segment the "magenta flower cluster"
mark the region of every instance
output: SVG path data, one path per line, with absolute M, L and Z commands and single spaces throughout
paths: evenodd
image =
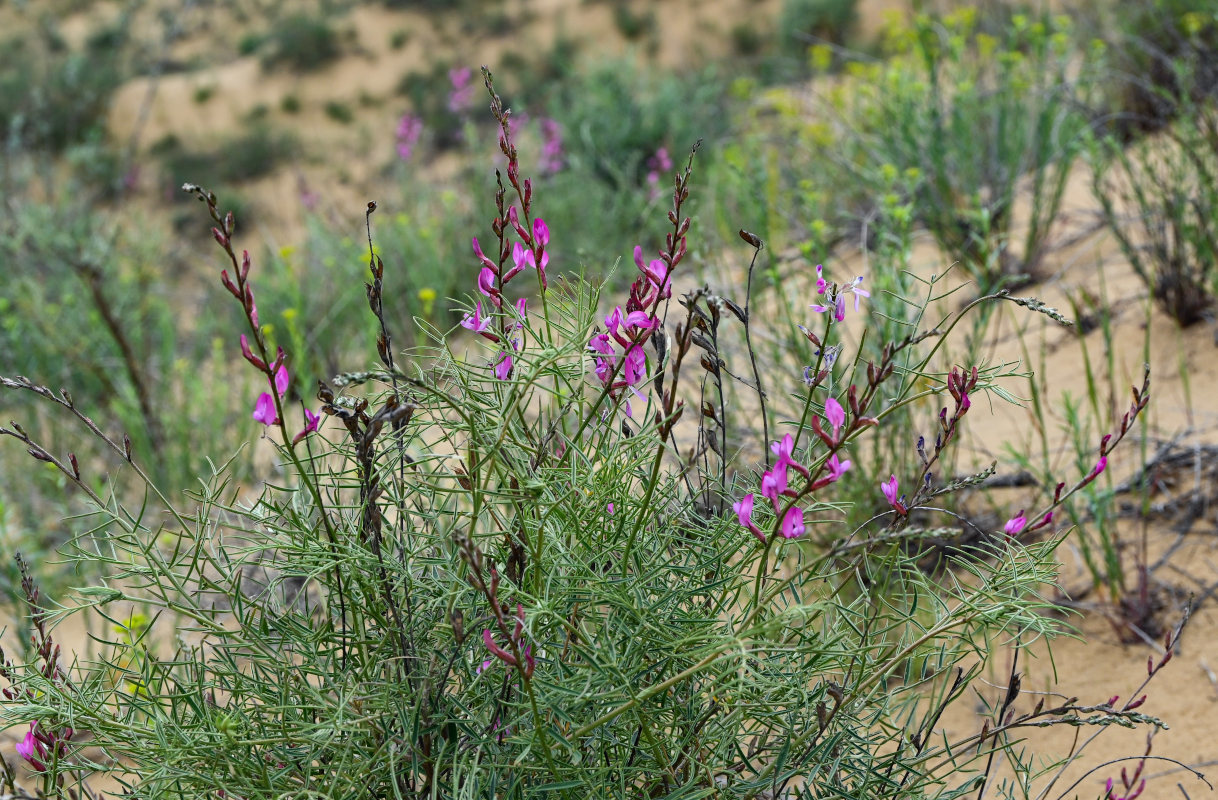
M 66 727 L 54 732 L 45 730 L 39 726 L 38 722 L 31 722 L 25 737 L 15 745 L 16 753 L 37 772 L 46 772 L 48 762 L 54 757 L 61 757 L 66 754 L 66 743 L 72 739 L 74 732 L 71 727 Z
M 459 113 L 469 109 L 473 106 L 476 87 L 472 81 L 473 70 L 468 67 L 459 67 L 448 70 L 449 79 L 452 88 L 447 99 L 447 109 L 453 113 Z
M 527 321 L 527 300 L 523 296 L 505 310 L 504 292 L 509 282 L 526 269 L 536 273 L 543 297 L 548 288 L 548 278 L 550 231 L 542 217 L 530 218 L 533 190 L 532 180 L 521 177 L 517 150 L 511 139 L 511 113 L 502 107 L 499 97 L 492 92 L 492 107 L 500 123 L 499 146 L 508 160 L 506 175 L 519 203 L 506 201 L 507 191 L 501 180 L 497 200 L 498 215 L 492 220 L 492 230 L 498 241 L 496 258 L 486 255 L 476 236 L 472 240 L 472 250 L 481 266 L 476 283 L 478 291 L 489 300 L 499 318 L 483 312 L 482 301 L 477 301 L 474 310 L 461 321 L 461 325 L 501 347 L 494 365 L 494 375 L 501 380 L 510 379 L 514 369 L 514 355 L 521 347 L 520 337 L 511 334 L 524 329 Z M 511 232 L 517 236 L 512 242 Z
M 776 457 L 776 463 L 761 476 L 760 494 L 770 500 L 776 517 L 780 519 L 778 530 L 784 538 L 792 539 L 800 537 L 806 531 L 805 510 L 797 505 L 799 499 L 840 479 L 852 467 L 852 461 L 839 458 L 838 451 L 844 442 L 843 429 L 846 419 L 845 410 L 837 400 L 831 397 L 826 400 L 824 418 L 829 430 L 822 425 L 819 417 L 813 417 L 812 429 L 831 452 L 815 476 L 794 457 L 795 438 L 790 434 L 785 434 L 782 440 L 771 444 L 771 451 Z M 756 497 L 751 493 L 733 504 L 739 523 L 765 544 L 767 537 L 751 519 Z M 801 491 L 794 490 L 789 483 L 791 469 L 803 478 L 805 485 Z
M 396 131 L 396 151 L 399 158 L 403 161 L 410 161 L 421 137 L 424 128 L 423 119 L 410 113 L 401 115 Z
M 478 289 L 499 311 L 503 309 L 503 289 L 513 278 L 526 269 L 536 270 L 543 290 L 549 287 L 545 272 L 550 260 L 546 248 L 550 240 L 549 228 L 541 217 L 534 219 L 531 232 L 520 223 L 517 208 L 513 205 L 509 210 L 509 222 L 521 240 L 514 243 L 511 250 L 511 266 L 503 270 L 504 264 L 497 264 L 484 253 L 476 237 L 472 239 L 473 252 L 482 265 L 477 282 Z M 509 332 L 522 330 L 527 320 L 527 298 L 519 297 L 514 305 L 515 320 L 495 328 L 492 317 L 483 315 L 482 301 L 477 301 L 473 312 L 467 315 L 459 324 L 494 343 L 504 345 L 497 359 L 494 369 L 496 377 L 502 380 L 509 379 L 514 367 L 513 353 L 519 350 L 520 339 Z
M 562 171 L 566 166 L 563 135 L 561 125 L 554 118 L 539 118 L 539 124 L 542 141 L 539 169 L 542 175 L 551 175 Z
M 659 185 L 661 174 L 667 172 L 673 168 L 673 163 L 666 147 L 659 147 L 652 156 L 648 158 L 646 164 L 648 170 L 646 181 L 651 188 L 652 200 L 660 195 Z
M 589 343 L 589 349 L 594 352 L 593 363 L 596 376 L 614 399 L 627 388 L 642 401 L 642 396 L 635 387 L 646 376 L 646 358 L 643 346 L 650 335 L 660 324 L 656 311 L 660 302 L 671 297 L 671 271 L 663 257 L 644 264 L 642 246 L 635 246 L 634 258 L 639 274 L 631 287 L 625 308 L 619 305 L 605 317 L 606 331 L 595 335 Z M 680 250 L 674 262 L 684 255 L 685 241 L 682 237 Z M 625 406 L 627 415 L 632 416 L 631 403 L 627 400 Z
M 239 338 L 242 355 L 248 362 L 267 377 L 274 395 L 269 392 L 262 392 L 255 402 L 252 418 L 268 427 L 282 424 L 278 411 L 290 385 L 290 377 L 285 365 L 286 354 L 282 347 L 278 347 L 275 358 L 270 364 L 261 356 L 253 352 L 249 339 L 244 333 Z M 226 269 L 221 271 L 221 283 L 242 305 L 248 320 L 257 337 L 260 326 L 258 311 L 251 283 L 248 279 L 251 263 L 248 251 L 242 251 L 241 265 L 234 281 Z M 309 434 L 318 430 L 322 417 L 305 408 L 305 427 L 292 440 L 292 444 L 298 443 Z M 228 236 L 217 228 L 213 228 L 213 235 L 219 244 L 231 254 L 231 245 Z M 258 346 L 263 353 L 261 339 L 257 338 Z M 232 225 L 230 212 L 226 225 Z
M 842 286 L 836 286 L 824 278 L 823 265 L 818 265 L 816 269 L 817 275 L 817 294 L 826 295 L 826 302 L 822 304 L 813 304 L 809 307 L 816 313 L 832 312 L 834 319 L 838 322 L 844 321 L 846 311 L 845 298 L 847 294 L 853 295 L 855 312 L 859 311 L 860 299 L 864 297 L 870 298 L 870 293 L 862 288 L 863 277 L 859 276 Z

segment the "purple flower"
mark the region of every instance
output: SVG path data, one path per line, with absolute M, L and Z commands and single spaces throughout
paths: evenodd
M 850 460 L 839 460 L 839 456 L 835 453 L 826 461 L 827 475 L 830 482 L 835 482 L 847 472 L 853 464 Z
M 496 284 L 496 274 L 490 267 L 485 267 L 480 271 L 477 283 L 478 289 L 484 295 L 490 298 L 497 308 L 502 306 L 501 294 Z
M 862 297 L 870 297 L 870 293 L 860 287 L 864 277 L 860 276 L 842 286 L 830 291 L 830 285 L 823 277 L 822 267 L 818 265 L 817 293 L 827 295 L 828 304 L 814 304 L 809 307 L 816 313 L 832 312 L 836 322 L 844 321 L 846 311 L 845 300 L 845 294 L 853 294 L 855 299 L 854 305 L 856 313 L 859 309 L 859 302 Z
M 645 377 L 646 369 L 646 357 L 642 345 L 634 344 L 625 352 L 622 377 L 626 384 L 633 386 Z
M 788 539 L 792 539 L 800 537 L 806 530 L 804 518 L 804 512 L 801 508 L 795 507 L 791 507 L 786 513 L 783 518 L 781 526 L 781 532 L 784 537 Z
M 314 413 L 309 409 L 305 407 L 304 412 L 306 422 L 305 427 L 292 439 L 292 444 L 296 444 L 311 433 L 316 432 L 319 428 L 322 417 Z
M 782 440 L 773 442 L 770 449 L 777 458 L 777 465 L 782 466 L 794 463 L 793 454 L 794 439 L 790 433 L 784 435 Z
M 490 331 L 492 318 L 482 316 L 482 309 L 481 302 L 477 301 L 473 312 L 465 316 L 460 323 L 461 326 L 485 337 L 494 342 L 499 342 L 499 337 L 494 333 Z
M 255 410 L 253 414 L 253 419 L 269 427 L 278 423 L 279 419 L 275 408 L 274 399 L 269 393 L 263 392 L 257 398 Z
M 253 419 L 268 426 L 279 424 L 280 420 L 276 411 L 275 399 L 269 392 L 262 392 L 257 399 L 253 415 Z M 282 399 L 285 394 L 290 383 L 289 374 L 285 366 L 280 365 L 274 376 L 273 387 L 277 395 Z
M 898 502 L 899 483 L 894 473 L 888 481 L 881 482 L 881 488 L 885 497 L 891 505 L 895 506 Z
M 825 417 L 832 429 L 832 437 L 835 444 L 839 439 L 838 432 L 844 423 L 846 418 L 845 410 L 835 398 L 829 397 L 825 403 Z
M 903 497 L 899 496 L 899 485 L 898 480 L 895 475 L 890 475 L 890 479 L 881 483 L 881 487 L 883 494 L 897 514 L 903 516 L 908 513 Z
M 1028 520 L 1024 515 L 1024 511 L 1022 509 L 1017 515 L 1006 522 L 1003 529 L 1008 536 L 1016 536 L 1023 531 L 1027 524 Z
M 406 112 L 400 119 L 396 132 L 396 150 L 400 160 L 410 161 L 423 131 L 423 119 Z
M 780 509 L 779 496 L 786 492 L 788 487 L 788 480 L 787 465 L 777 465 L 771 470 L 765 472 L 762 476 L 760 494 L 770 500 L 776 512 Z
M 541 118 L 539 122 L 542 138 L 541 158 L 539 168 L 542 174 L 554 174 L 562 170 L 565 165 L 565 157 L 562 131 L 561 126 L 556 120 L 549 118 Z
M 279 396 L 283 397 L 287 390 L 290 383 L 290 378 L 287 370 L 285 366 L 281 365 L 275 375 L 274 382 L 274 386 Z
M 839 295 L 843 295 L 849 293 L 854 295 L 854 309 L 857 313 L 859 310 L 860 297 L 865 297 L 870 298 L 870 293 L 862 288 L 863 276 L 857 276 L 854 280 L 841 287 L 839 291 Z
M 467 67 L 449 69 L 449 76 L 452 89 L 448 97 L 447 104 L 449 112 L 458 113 L 470 107 L 473 103 L 475 87 L 471 83 L 472 69 Z
M 666 263 L 661 259 L 655 259 L 644 265 L 642 247 L 636 245 L 634 252 L 634 259 L 637 267 L 647 279 L 650 289 L 659 293 L 659 299 L 666 299 L 671 296 L 671 279 Z M 648 305 L 657 298 L 650 296 L 644 305 Z M 651 296 L 651 291 L 647 292 Z
M 46 768 L 45 761 L 50 757 L 50 752 L 44 743 L 35 736 L 36 722 L 31 722 L 30 727 L 25 736 L 15 747 L 17 754 L 31 765 L 37 772 L 44 772 Z
M 765 536 L 756 526 L 751 520 L 754 504 L 755 496 L 750 493 L 737 502 L 733 503 L 733 510 L 736 512 L 740 525 L 751 531 L 763 544 L 765 541 Z
M 513 359 L 510 353 L 506 350 L 501 352 L 499 359 L 496 363 L 494 369 L 495 376 L 500 380 L 507 380 L 511 375 L 514 366 Z
M 1100 457 L 1096 464 L 1088 475 L 1087 480 L 1092 480 L 1106 470 L 1108 460 L 1106 455 Z

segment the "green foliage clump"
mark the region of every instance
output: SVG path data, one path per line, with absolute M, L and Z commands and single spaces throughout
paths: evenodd
M 1077 77 L 1069 18 L 1013 16 L 1001 37 L 976 30 L 976 12 L 963 9 L 941 18 L 919 14 L 911 27 L 890 29 L 886 46 L 895 53 L 886 64 L 851 64 L 847 70 L 858 80 L 851 91 L 841 90 L 834 97 L 846 124 L 835 139 L 844 150 L 842 164 L 873 198 L 891 194 L 908 201 L 916 219 L 934 235 L 942 251 L 959 259 L 985 292 L 1035 272 L 1045 254 L 1070 169 L 1086 145 L 1090 122 L 1084 109 L 1090 92 L 1089 77 Z M 1031 205 L 1030 219 L 1018 235 L 1014 226 L 1015 199 L 1027 187 Z
M 846 44 L 858 23 L 857 0 L 784 0 L 776 28 L 781 32 L 783 48 L 792 55 L 801 59 L 809 46 L 819 40 L 836 44 Z
M 1106 82 L 1103 109 L 1107 126 L 1125 141 L 1138 134 L 1159 129 L 1181 114 L 1190 111 L 1197 104 L 1218 96 L 1218 13 L 1190 0 L 1148 0 L 1144 2 L 1114 4 L 1112 17 L 1116 27 L 1106 53 L 1111 80 Z
M 295 14 L 277 22 L 268 37 L 270 50 L 262 59 L 264 68 L 269 69 L 283 66 L 300 71 L 311 71 L 325 66 L 337 59 L 341 52 L 339 36 L 329 21 L 324 18 L 299 14 Z
M 1095 196 L 1126 257 L 1164 311 L 1184 327 L 1206 319 L 1218 295 L 1218 113 L 1211 104 L 1197 105 L 1181 94 L 1179 101 L 1189 109 L 1158 134 L 1124 145 L 1117 133 L 1097 143 L 1093 184 Z
M 354 115 L 349 105 L 339 101 L 332 100 L 327 102 L 324 107 L 324 111 L 327 117 L 336 122 L 343 124 L 350 124 L 354 119 Z
M 0 45 L 0 129 L 6 137 L 30 148 L 59 152 L 103 129 L 111 95 L 124 79 L 126 73 L 117 47 L 107 46 L 87 49 L 83 52 L 70 52 L 63 48 L 45 47 L 39 41 L 25 37 L 14 37 Z M 121 28 L 116 35 L 124 35 Z

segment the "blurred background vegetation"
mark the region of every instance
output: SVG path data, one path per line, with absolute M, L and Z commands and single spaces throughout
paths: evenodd
M 250 371 L 238 366 L 237 321 L 217 282 L 219 263 L 202 209 L 178 188 L 185 181 L 203 184 L 236 212 L 241 244 L 252 251 L 267 334 L 291 352 L 294 391 L 308 400 L 317 378 L 365 366 L 375 338 L 358 284 L 366 275 L 365 203 L 375 198 L 374 241 L 388 268 L 387 315 L 408 347 L 424 329 L 451 329 L 477 274 L 469 237 L 489 237 L 496 146 L 477 67 L 490 65 L 512 110 L 538 209 L 553 231 L 551 272 L 607 277 L 639 242 L 650 252 L 659 244 L 672 172 L 699 138 L 691 261 L 709 271 L 721 266 L 742 225 L 768 242 L 761 286 L 789 309 L 817 263 L 854 252 L 871 264 L 870 346 L 913 329 L 898 295 L 920 290 L 908 271 L 915 240 L 927 237 L 977 290 L 1012 288 L 1048 277 L 1044 257 L 1081 226 L 1065 209 L 1073 176 L 1086 175 L 1097 211 L 1082 223 L 1110 230 L 1155 301 L 1182 326 L 1211 323 L 1218 251 L 1218 16 L 1212 3 L 1177 0 L 1080 0 L 1071 4 L 881 0 L 706 0 L 700 3 L 527 0 L 214 0 L 174 1 L 41 0 L 0 5 L 1 256 L 6 278 L 0 301 L 0 371 L 67 388 L 105 428 L 129 432 L 137 455 L 177 489 L 190 489 L 211 458 L 232 458 L 239 481 L 271 474 L 252 447 Z M 0 527 L 7 545 L 44 553 L 70 535 L 59 479 L 8 447 L 0 456 L 0 485 L 23 487 L 3 494 Z M 852 472 L 863 520 L 874 511 L 875 482 L 915 457 L 907 441 L 892 439 Z M 793 376 L 811 359 L 809 343 L 797 334 L 765 345 Z M 123 491 L 121 473 L 99 453 L 80 453 L 103 491 Z M 62 451 L 80 440 L 53 419 L 36 418 L 22 424 Z M 3 415 L 24 398 L 0 394 Z M 978 328 L 965 349 L 975 351 L 985 338 Z

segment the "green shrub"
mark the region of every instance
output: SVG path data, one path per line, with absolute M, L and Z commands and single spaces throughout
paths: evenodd
M 783 47 L 792 55 L 801 60 L 809 47 L 818 39 L 836 44 L 846 44 L 858 22 L 857 0 L 784 0 L 777 26 L 781 34 Z
M 739 56 L 752 56 L 758 54 L 764 46 L 764 39 L 753 24 L 746 22 L 736 23 L 732 28 L 730 35 L 733 51 Z
M 655 30 L 656 22 L 654 12 L 649 11 L 636 13 L 627 4 L 615 4 L 614 11 L 614 24 L 620 34 L 627 40 L 634 41 L 641 38 L 649 32 Z
M 1021 511 L 957 564 L 967 577 L 944 579 L 918 568 L 935 530 L 911 521 L 911 509 L 938 515 L 938 497 L 984 477 L 937 483 L 932 469 L 961 436 L 968 411 L 1004 395 L 1005 367 L 936 370 L 932 356 L 960 318 L 884 346 L 879 361 L 829 358 L 844 347 L 843 313 L 809 311 L 821 351 L 807 378 L 758 366 L 749 331 L 772 322 L 750 302 L 695 288 L 671 303 L 671 279 L 688 268 L 690 169 L 679 170 L 665 219 L 664 257 L 637 267 L 629 294 L 602 323 L 600 288 L 577 280 L 547 282 L 539 269 L 551 232 L 536 222 L 548 202 L 541 184 L 528 199 L 513 146 L 487 218 L 516 222 L 483 239 L 488 251 L 527 268 L 518 283 L 494 261 L 457 338 L 424 323 L 427 345 L 404 352 L 383 302 L 396 273 L 372 257 L 355 302 L 367 305 L 377 357 L 362 356 L 359 370 L 316 384 L 321 416 L 294 402 L 298 362 L 265 332 L 272 309 L 261 289 L 274 272 L 243 260 L 233 219 L 200 187 L 221 249 L 222 285 L 240 319 L 225 332 L 232 375 L 254 375 L 257 388 L 241 387 L 275 453 L 276 470 L 259 486 L 209 465 L 195 493 L 180 503 L 140 468 L 145 491 L 131 508 L 15 426 L 0 430 L 90 501 L 90 532 L 72 545 L 103 574 L 61 601 L 54 618 L 19 561 L 31 647 L 3 665 L 5 726 L 31 725 L 23 750 L 47 792 L 116 776 L 150 797 L 270 796 L 564 798 L 663 796 L 755 798 L 764 793 L 909 799 L 970 796 L 990 783 L 996 762 L 1027 790 L 1052 784 L 1079 749 L 1046 764 L 1024 752 L 1023 733 L 1049 725 L 1165 727 L 1104 685 L 1085 701 L 1023 697 L 1016 670 L 995 693 L 986 666 L 995 640 L 1021 649 L 1061 628 L 1043 594 L 1056 577 L 1057 536 L 1011 544 L 1007 538 L 1049 526 L 1049 512 L 1092 483 L 1145 404 L 1143 388 L 1118 432 L 1099 441 L 1100 462 L 1058 489 L 1028 520 Z M 883 510 L 857 529 L 843 522 L 839 480 L 868 436 L 882 435 L 894 409 L 924 401 L 940 406 L 938 431 L 899 500 L 896 485 L 869 488 Z M 59 661 L 54 621 L 70 614 L 95 615 L 107 632 L 86 656 Z M 2 385 L 78 421 L 71 399 L 7 375 Z M 763 377 L 771 398 L 789 394 L 798 413 L 759 439 L 752 420 L 768 418 Z M 962 732 L 940 723 L 947 708 L 981 698 L 987 722 Z M 727 401 L 726 388 L 747 373 L 761 410 Z M 823 301 L 862 299 L 859 283 L 828 282 Z M 97 440 L 135 471 L 139 462 L 99 428 Z M 1147 668 L 1153 678 L 1178 644 L 1178 628 Z M 499 97 L 492 97 L 505 145 L 514 144 Z M 1032 300 L 1013 301 L 1054 317 Z
M 1085 67 L 1079 71 L 1070 43 L 1070 19 L 1063 17 L 1035 19 L 1016 14 L 1002 39 L 975 31 L 976 13 L 964 9 L 942 18 L 919 14 L 911 28 L 889 32 L 889 45 L 896 53 L 887 63 L 853 63 L 847 69 L 857 82 L 832 94 L 844 124 L 834 137 L 842 152 L 839 163 L 875 197 L 892 191 L 911 201 L 918 220 L 934 235 L 943 253 L 960 259 L 983 293 L 1036 271 L 1048 247 L 1069 172 L 1085 145 L 1090 123 L 1084 109 L 1090 97 L 1092 73 Z M 1026 191 L 1030 198 L 1031 218 L 1015 240 L 1014 215 L 1016 195 Z
M 6 137 L 32 148 L 59 151 L 72 144 L 83 141 L 103 126 L 110 97 L 125 76 L 117 51 L 105 51 L 90 53 L 48 53 L 22 39 L 11 39 L 0 47 L 0 128 Z
M 1106 21 L 1114 20 L 1117 28 L 1107 49 L 1109 77 L 1104 86 L 1106 96 L 1099 112 L 1107 126 L 1125 141 L 1139 133 L 1157 130 L 1196 104 L 1218 96 L 1218 14 L 1190 0 L 1144 0 L 1140 2 L 1115 3 Z
M 324 109 L 326 116 L 338 123 L 346 125 L 354 121 L 354 115 L 351 109 L 347 104 L 337 101 L 332 100 L 325 103 Z
M 238 40 L 237 48 L 239 55 L 244 56 L 252 55 L 262 48 L 269 38 L 266 34 L 253 32 L 244 32 Z
M 326 19 L 297 14 L 279 21 L 274 27 L 268 37 L 271 50 L 263 58 L 263 66 L 267 69 L 283 66 L 300 71 L 311 71 L 326 66 L 337 58 L 341 52 L 339 36 Z
M 1187 111 L 1155 136 L 1123 145 L 1118 134 L 1098 143 L 1093 185 L 1096 198 L 1126 257 L 1162 309 L 1184 327 L 1207 319 L 1218 295 L 1218 113 L 1211 104 L 1194 105 L 1184 92 L 1177 99 Z

